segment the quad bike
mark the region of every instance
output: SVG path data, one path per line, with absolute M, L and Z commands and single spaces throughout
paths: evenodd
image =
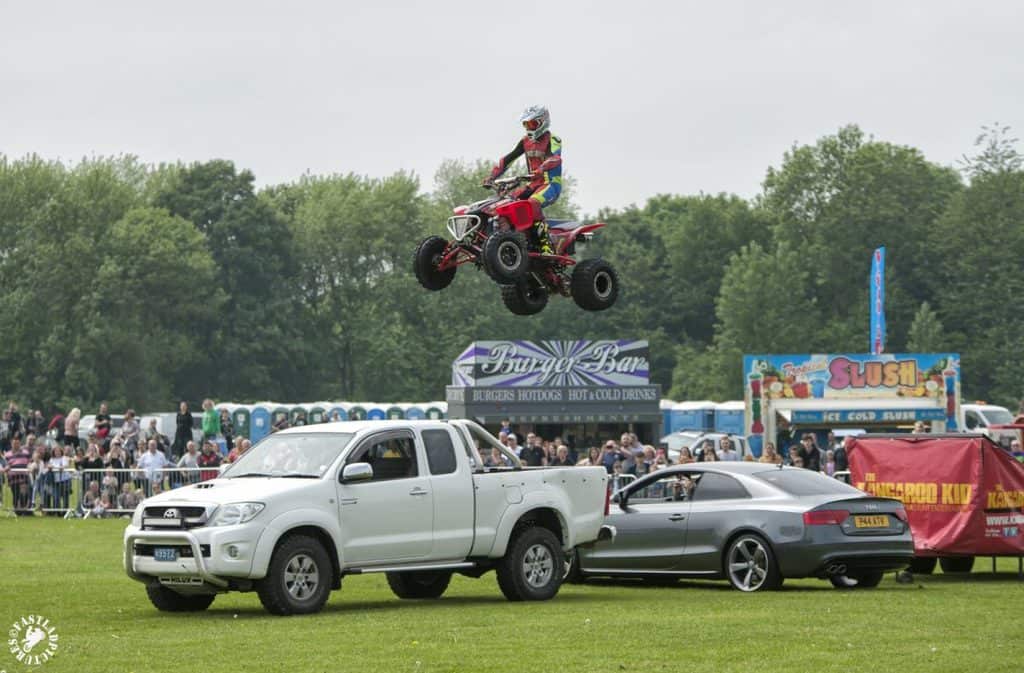
M 470 263 L 482 269 L 500 285 L 503 302 L 512 313 L 531 316 L 542 311 L 552 294 L 571 296 L 582 309 L 594 311 L 606 310 L 615 303 L 619 290 L 618 274 L 609 263 L 601 259 L 575 260 L 576 245 L 587 243 L 604 223 L 581 224 L 576 222 L 547 220 L 554 255 L 537 252 L 537 243 L 533 231 L 533 209 L 528 201 L 515 199 L 511 194 L 521 185 L 531 181 L 530 175 L 495 179 L 490 186 L 496 193 L 490 198 L 456 208 L 447 225 L 452 241 L 433 235 L 421 241 L 414 254 L 414 270 L 419 283 L 428 290 L 437 291 L 446 288 L 452 281 L 459 266 Z

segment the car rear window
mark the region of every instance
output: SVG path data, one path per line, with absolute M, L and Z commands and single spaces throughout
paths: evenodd
M 848 495 L 863 494 L 859 490 L 828 476 L 808 470 L 797 468 L 791 469 L 777 469 L 756 473 L 754 476 L 794 496 L 817 495 Z

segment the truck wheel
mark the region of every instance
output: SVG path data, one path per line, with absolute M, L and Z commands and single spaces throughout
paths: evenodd
M 525 276 L 530 266 L 530 262 L 525 237 L 517 231 L 500 231 L 492 234 L 486 239 L 482 249 L 483 265 L 488 274 L 498 283 L 507 284 L 514 283 Z
M 146 586 L 147 595 L 152 604 L 160 611 L 175 612 L 198 612 L 207 609 L 215 599 L 216 594 L 180 594 L 157 583 L 151 583 Z
M 437 268 L 448 243 L 445 239 L 437 236 L 432 236 L 425 239 L 419 244 L 414 253 L 414 269 L 417 280 L 425 288 L 432 291 L 438 291 L 447 287 L 453 281 L 457 268 L 453 267 L 442 271 Z
M 970 573 L 973 568 L 975 559 L 972 555 L 968 557 L 944 557 L 939 559 L 939 563 L 944 573 Z
M 537 526 L 532 526 L 522 530 L 511 542 L 504 557 L 499 561 L 496 570 L 499 587 L 509 601 L 546 600 L 556 595 L 561 585 L 564 573 L 564 554 L 559 540 L 550 530 Z
M 506 307 L 513 313 L 519 315 L 535 315 L 544 309 L 548 302 L 548 294 L 547 289 L 539 284 L 532 278 L 527 278 L 519 283 L 512 285 L 502 285 L 501 290 L 502 300 Z
M 445 591 L 449 585 L 452 575 L 451 571 L 423 571 L 419 572 L 386 572 L 387 581 L 394 594 L 400 599 L 435 599 L 440 597 Z
M 838 575 L 830 576 L 829 579 L 834 587 L 840 589 L 853 589 L 872 588 L 877 587 L 883 577 L 883 572 L 876 570 L 864 570 L 866 571 L 852 572 L 842 575 Z
M 266 611 L 277 615 L 308 614 L 320 611 L 327 600 L 330 591 L 332 567 L 327 554 L 320 542 L 314 538 L 303 535 L 293 535 L 282 541 L 273 553 L 266 577 L 257 583 L 257 593 Z
M 616 271 L 609 263 L 601 259 L 588 259 L 577 264 L 573 270 L 571 281 L 571 293 L 574 300 L 580 308 L 591 311 L 600 311 L 610 308 L 616 301 L 619 291 L 619 281 Z
M 912 574 L 932 574 L 934 571 L 937 564 L 937 557 L 914 557 L 908 569 Z

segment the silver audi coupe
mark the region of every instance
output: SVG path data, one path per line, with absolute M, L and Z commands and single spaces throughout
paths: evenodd
M 832 478 L 805 469 L 750 462 L 711 462 L 666 467 L 635 481 L 614 494 L 607 522 L 616 529 L 615 537 L 578 549 L 569 569 L 568 581 L 581 581 L 594 576 L 637 577 L 655 583 L 669 583 L 681 578 L 727 579 L 736 589 L 748 592 L 779 588 L 785 578 L 815 577 L 829 580 L 838 588 L 868 588 L 877 586 L 885 571 L 906 568 L 913 558 L 913 542 L 905 508 L 899 500 L 872 496 Z

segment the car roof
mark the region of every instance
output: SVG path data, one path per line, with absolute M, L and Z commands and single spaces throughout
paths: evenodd
M 781 469 L 773 464 L 748 461 L 712 461 L 708 462 L 689 463 L 684 465 L 673 465 L 657 471 L 677 468 L 704 471 L 710 471 L 734 474 L 754 474 L 767 471 Z M 782 468 L 785 469 L 803 469 L 801 468 Z

